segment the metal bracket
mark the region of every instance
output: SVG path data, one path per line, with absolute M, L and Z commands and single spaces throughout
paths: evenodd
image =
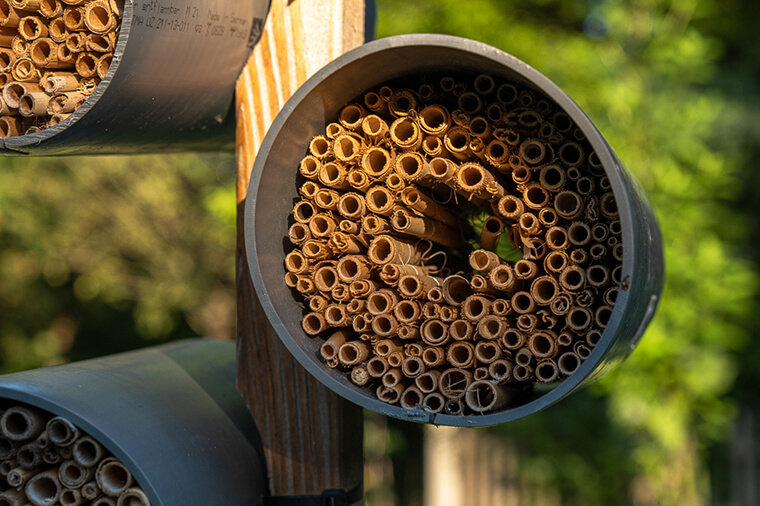
M 270 496 L 263 496 L 261 506 L 349 506 L 359 501 L 363 494 L 362 486 L 360 485 L 347 492 L 342 489 L 330 489 L 323 491 L 321 495 Z

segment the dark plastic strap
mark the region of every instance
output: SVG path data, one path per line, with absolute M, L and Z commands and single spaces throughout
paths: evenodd
M 323 491 L 321 495 L 274 496 L 266 496 L 262 497 L 262 506 L 348 506 L 360 500 L 362 496 L 362 486 L 357 486 L 347 492 L 342 489 L 330 489 Z

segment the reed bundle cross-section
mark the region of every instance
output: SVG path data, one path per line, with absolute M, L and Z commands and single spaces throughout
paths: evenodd
M 457 416 L 497 412 L 517 403 L 523 393 L 537 383 L 553 384 L 575 373 L 597 345 L 611 316 L 619 287 L 623 245 L 615 200 L 603 168 L 581 131 L 557 104 L 538 93 L 488 75 L 459 75 L 408 77 L 369 91 L 344 107 L 324 131 L 309 142 L 299 167 L 299 199 L 294 203 L 286 262 L 286 283 L 303 302 L 302 328 L 308 335 L 324 341 L 320 351 L 326 367 L 341 370 L 355 383 L 387 403 Z

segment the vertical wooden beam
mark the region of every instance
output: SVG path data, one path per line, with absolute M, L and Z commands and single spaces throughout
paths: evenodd
M 238 203 L 236 268 L 237 284 L 237 331 L 238 363 L 237 386 L 252 413 L 261 434 L 268 470 L 269 487 L 271 495 L 293 495 L 318 494 L 327 489 L 336 488 L 349 490 L 363 482 L 362 410 L 340 398 L 309 375 L 290 355 L 269 324 L 250 281 L 243 239 L 244 204 L 255 155 L 272 121 L 285 102 L 307 78 L 337 56 L 364 42 L 364 0 L 273 0 L 262 35 L 237 83 L 237 161 L 238 165 L 237 198 Z

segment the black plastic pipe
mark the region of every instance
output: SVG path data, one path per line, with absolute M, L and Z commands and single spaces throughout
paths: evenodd
M 106 76 L 85 103 L 65 120 L 57 125 L 32 134 L 0 139 L 0 154 L 60 155 L 134 153 L 231 149 L 234 145 L 235 118 L 233 100 L 236 80 L 261 34 L 271 0 L 126 0 L 120 31 L 112 62 Z
M 235 388 L 235 347 L 233 343 L 207 339 L 192 339 L 164 346 L 75 363 L 0 376 L 0 398 L 26 403 L 67 419 L 94 438 L 125 464 L 154 506 L 254 505 L 266 494 L 265 465 L 260 437 L 249 412 Z
M 653 316 L 662 290 L 664 269 L 661 234 L 653 211 L 643 191 L 587 116 L 573 100 L 551 81 L 527 64 L 496 48 L 471 40 L 436 34 L 414 34 L 387 38 L 371 42 L 346 54 L 324 67 L 305 83 L 285 105 L 265 137 L 254 165 L 245 210 L 246 251 L 252 279 L 265 312 L 280 338 L 301 364 L 323 383 L 340 395 L 366 408 L 397 418 L 457 426 L 481 426 L 498 424 L 521 418 L 546 408 L 620 363 L 634 348 Z M 297 168 L 311 138 L 323 132 L 327 123 L 334 121 L 340 108 L 361 94 L 386 82 L 400 77 L 441 71 L 489 74 L 538 91 L 552 100 L 571 117 L 598 155 L 610 181 L 619 212 L 624 248 L 620 292 L 602 338 L 579 369 L 548 392 L 537 389 L 522 403 L 499 412 L 473 416 L 458 416 L 430 413 L 420 409 L 406 409 L 381 402 L 370 392 L 355 385 L 341 372 L 328 368 L 321 360 L 319 350 L 321 342 L 306 335 L 301 327 L 302 308 L 284 282 L 284 261 L 288 231 L 288 217 L 297 193 Z

